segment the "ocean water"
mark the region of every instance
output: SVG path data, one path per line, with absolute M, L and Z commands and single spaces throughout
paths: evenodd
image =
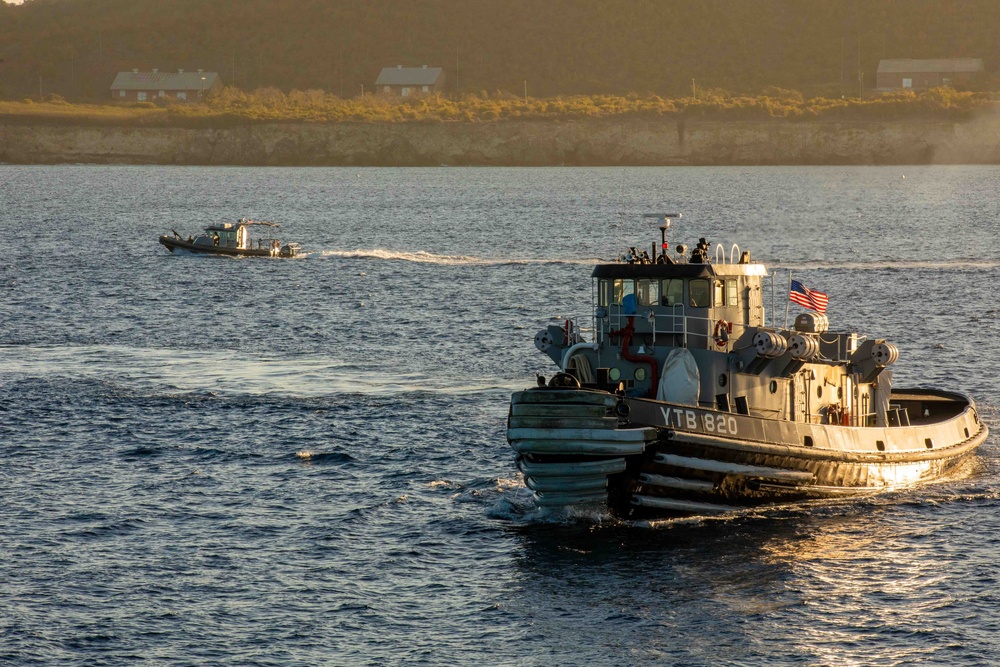
M 896 386 L 930 385 L 969 392 L 998 432 L 1000 167 L 552 169 L 271 169 L 0 165 L 0 665 L 1000 665 L 1000 457 L 995 434 L 954 478 L 864 499 L 799 505 L 723 518 L 624 524 L 597 512 L 546 512 L 533 508 L 503 434 L 510 393 L 553 371 L 531 340 L 554 317 L 587 318 L 592 264 L 631 245 L 647 247 L 659 234 L 641 212 L 682 211 L 670 240 L 692 244 L 700 237 L 748 251 L 779 273 L 773 316 L 784 319 L 783 283 L 788 273 L 829 294 L 831 325 L 885 338 L 900 347 Z M 174 228 L 182 234 L 244 215 L 281 223 L 283 239 L 300 242 L 306 256 L 290 260 L 172 256 L 155 239 Z

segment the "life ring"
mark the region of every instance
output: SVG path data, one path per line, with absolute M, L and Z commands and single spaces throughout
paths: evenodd
M 732 324 L 720 318 L 715 324 L 713 335 L 714 339 L 718 347 L 724 347 L 727 343 L 729 339 L 728 334 L 732 332 Z

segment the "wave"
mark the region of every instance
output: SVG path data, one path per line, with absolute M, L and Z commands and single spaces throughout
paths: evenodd
M 442 265 L 458 265 L 491 266 L 537 264 L 576 264 L 589 265 L 605 261 L 594 258 L 587 259 L 557 258 L 489 258 L 458 255 L 442 255 L 422 251 L 406 252 L 377 248 L 375 249 L 337 250 L 324 250 L 319 252 L 317 256 L 321 258 L 343 258 L 394 261 Z M 307 256 L 314 256 L 314 252 Z
M 356 461 L 353 457 L 346 453 L 338 452 L 314 452 L 309 450 L 295 452 L 295 456 L 304 463 L 352 463 Z

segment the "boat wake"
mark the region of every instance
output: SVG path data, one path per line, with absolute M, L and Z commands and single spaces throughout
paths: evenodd
M 441 265 L 463 265 L 486 266 L 539 264 L 574 264 L 589 265 L 594 263 L 595 259 L 535 258 L 488 258 L 459 255 L 443 255 L 430 253 L 422 251 L 404 252 L 378 248 L 374 249 L 360 249 L 347 251 L 341 250 L 327 250 L 316 253 L 310 253 L 309 257 L 330 258 L 343 258 L 408 262 Z
M 621 525 L 622 521 L 610 514 L 605 507 L 597 505 L 582 505 L 553 508 L 539 506 L 535 503 L 532 491 L 524 485 L 523 481 L 512 479 L 499 479 L 495 489 L 497 493 L 487 511 L 487 515 L 491 518 L 507 521 L 519 525 L 554 524 L 567 525 L 586 524 L 597 525 L 611 523 Z
M 6 376 L 67 376 L 93 378 L 103 380 L 114 377 L 115 381 L 127 385 L 168 387 L 171 392 L 200 392 L 210 395 L 268 395 L 310 398 L 342 394 L 386 396 L 417 393 L 465 396 L 493 392 L 503 393 L 523 388 L 524 379 L 462 376 L 450 377 L 383 369 L 325 355 L 263 356 L 249 360 L 240 350 L 217 350 L 208 358 L 199 349 L 145 348 L 107 345 L 88 346 L 19 346 L 25 355 L 0 355 L 0 372 Z
M 1000 269 L 1000 261 L 991 260 L 971 261 L 963 259 L 947 260 L 879 260 L 857 262 L 825 261 L 789 262 L 772 263 L 772 269 L 801 271 L 810 270 L 880 271 L 929 270 L 956 271 L 979 271 Z

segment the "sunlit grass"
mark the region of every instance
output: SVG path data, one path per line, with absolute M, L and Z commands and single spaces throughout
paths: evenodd
M 700 91 L 696 97 L 666 98 L 654 95 L 599 95 L 546 98 L 525 98 L 502 92 L 466 94 L 457 99 L 436 95 L 406 98 L 372 95 L 345 99 L 321 90 L 283 92 L 273 87 L 249 91 L 228 87 L 214 93 L 204 103 L 159 105 L 148 102 L 121 104 L 70 104 L 53 95 L 46 101 L 0 102 L 0 122 L 38 122 L 106 125 L 175 126 L 223 126 L 248 123 L 301 122 L 330 123 L 484 122 L 632 117 L 731 120 L 896 120 L 934 118 L 962 119 L 988 109 L 997 109 L 998 93 L 962 92 L 943 87 L 921 92 L 902 91 L 861 98 L 804 98 L 799 92 L 773 88 L 756 95 L 737 95 L 719 90 Z

